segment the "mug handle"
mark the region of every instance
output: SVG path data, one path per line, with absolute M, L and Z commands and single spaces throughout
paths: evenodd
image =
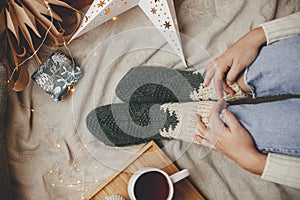
M 173 183 L 176 183 L 189 176 L 190 174 L 189 169 L 184 169 L 170 176 L 171 179 Z

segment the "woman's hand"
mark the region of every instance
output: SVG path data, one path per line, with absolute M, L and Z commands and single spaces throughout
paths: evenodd
M 266 43 L 266 37 L 263 29 L 260 27 L 249 32 L 241 38 L 220 56 L 216 58 L 205 68 L 206 76 L 204 82 L 204 86 L 208 86 L 213 78 L 216 91 L 219 97 L 223 97 L 223 90 L 228 93 L 233 94 L 234 92 L 229 86 L 236 82 L 239 77 L 250 64 L 254 61 L 258 54 L 260 47 Z
M 200 116 L 198 116 L 198 127 L 200 134 L 194 135 L 198 142 L 207 147 L 212 148 L 228 157 L 234 161 L 240 166 L 250 172 L 261 175 L 263 171 L 266 161 L 267 155 L 259 152 L 255 146 L 252 138 L 245 128 L 242 126 L 234 115 L 234 114 L 229 111 L 224 109 L 222 112 L 223 117 L 227 125 L 227 127 L 220 118 L 220 113 L 225 104 L 224 100 L 221 99 L 214 107 L 211 114 L 209 118 L 209 122 L 208 127 L 203 123 Z

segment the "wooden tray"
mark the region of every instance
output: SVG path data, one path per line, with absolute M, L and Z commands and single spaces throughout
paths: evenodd
M 147 144 L 134 155 L 124 166 L 119 172 L 117 172 L 110 177 L 103 183 L 96 188 L 91 194 L 86 197 L 87 200 L 105 200 L 109 196 L 113 194 L 118 194 L 122 196 L 127 200 L 129 199 L 127 192 L 127 185 L 128 181 L 133 173 L 139 169 L 143 167 L 155 167 L 160 168 L 170 175 L 174 173 L 180 171 L 164 153 L 163 153 L 155 142 L 152 141 Z M 174 200 L 183 200 L 187 199 L 200 200 L 204 199 L 197 190 L 196 190 L 188 179 L 184 179 L 174 185 Z

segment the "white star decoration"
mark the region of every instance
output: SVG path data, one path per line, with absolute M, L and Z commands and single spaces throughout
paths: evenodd
M 69 42 L 87 32 L 109 20 L 118 15 L 136 6 L 139 6 L 152 22 L 164 37 L 168 43 L 183 62 L 186 66 L 186 63 L 182 48 L 180 36 L 178 30 L 178 26 L 174 7 L 173 0 L 95 0 L 92 4 L 88 10 L 86 14 L 86 20 L 84 20 L 79 28 L 70 40 Z

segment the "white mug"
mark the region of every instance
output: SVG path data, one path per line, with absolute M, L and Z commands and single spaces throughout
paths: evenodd
M 167 173 L 160 169 L 151 167 L 145 167 L 147 168 L 142 168 L 135 172 L 131 177 L 128 183 L 128 194 L 131 200 L 150 199 L 157 199 L 172 200 L 174 193 L 174 188 L 173 184 L 189 176 L 190 174 L 188 169 L 184 169 L 170 176 Z

